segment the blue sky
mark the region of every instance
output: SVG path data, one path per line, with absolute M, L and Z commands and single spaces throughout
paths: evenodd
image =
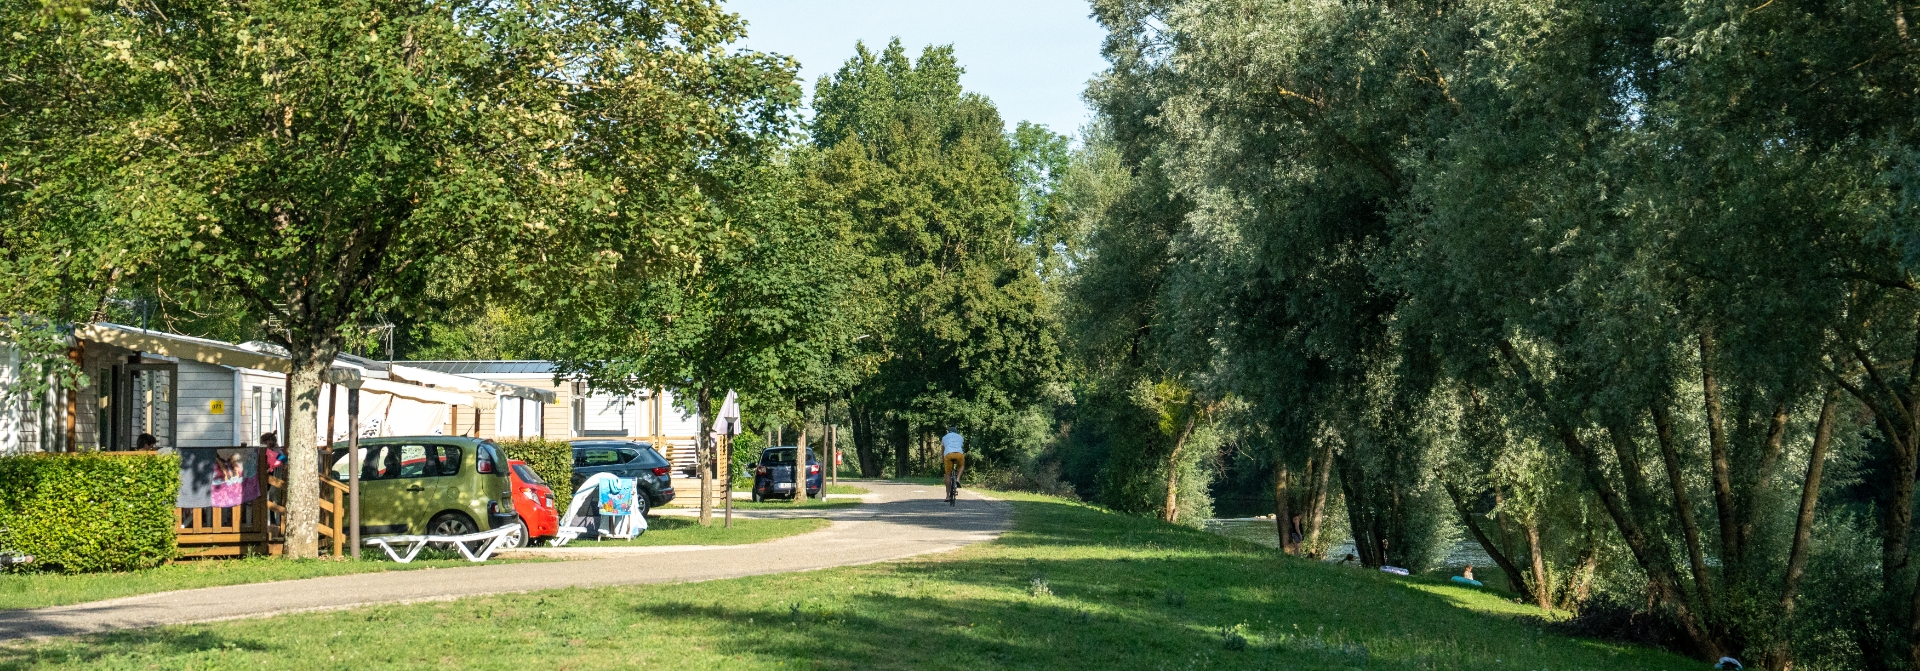
M 1073 135 L 1090 115 L 1080 96 L 1087 81 L 1106 65 L 1098 52 L 1104 32 L 1090 16 L 1087 0 L 895 0 L 726 0 L 724 6 L 750 22 L 745 47 L 792 56 L 799 60 L 809 93 L 819 77 L 837 70 L 852 54 L 857 39 L 877 49 L 897 35 L 915 58 L 924 45 L 953 43 L 959 63 L 966 69 L 961 82 L 967 90 L 991 97 L 1010 126 L 1021 119 L 1045 124 L 1057 132 Z

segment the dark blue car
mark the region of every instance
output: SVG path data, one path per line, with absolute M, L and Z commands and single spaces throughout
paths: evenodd
M 797 448 L 789 446 L 765 448 L 752 468 L 754 479 L 751 495 L 754 502 L 775 498 L 794 499 L 794 475 L 793 470 Z M 814 453 L 809 449 L 806 453 L 807 482 L 807 495 L 811 498 L 818 498 L 823 482 L 823 475 Z

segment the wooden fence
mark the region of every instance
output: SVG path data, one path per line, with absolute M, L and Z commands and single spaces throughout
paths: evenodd
M 182 558 L 210 558 L 255 555 L 280 555 L 284 552 L 285 495 L 287 483 L 268 468 L 266 451 L 261 449 L 257 467 L 265 486 L 259 497 L 238 506 L 224 507 L 178 508 L 175 531 Z M 335 557 L 344 556 L 346 536 L 341 530 L 347 508 L 347 486 L 322 474 L 320 478 L 320 510 L 319 531 L 322 549 Z

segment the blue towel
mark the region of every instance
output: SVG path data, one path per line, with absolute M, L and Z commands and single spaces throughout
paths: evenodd
M 1483 584 L 1479 581 L 1467 578 L 1463 576 L 1454 576 L 1450 579 L 1455 582 L 1469 585 L 1477 587 L 1483 586 Z
M 635 487 L 635 481 L 631 479 L 622 479 L 616 478 L 609 481 L 604 481 L 600 487 L 600 507 L 599 514 L 607 516 L 624 516 L 632 513 L 634 503 Z

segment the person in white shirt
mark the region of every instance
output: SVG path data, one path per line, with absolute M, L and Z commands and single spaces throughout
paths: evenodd
M 947 433 L 940 439 L 943 447 L 944 476 L 952 476 L 957 472 L 964 473 L 965 455 L 963 448 L 964 438 L 952 427 L 947 427 Z

